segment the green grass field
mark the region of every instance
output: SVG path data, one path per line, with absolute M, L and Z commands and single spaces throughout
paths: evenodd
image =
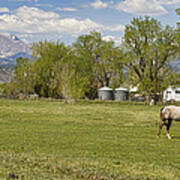
M 180 180 L 180 123 L 173 122 L 171 129 L 172 140 L 168 140 L 165 134 L 165 127 L 162 131 L 161 139 L 157 139 L 156 136 L 160 119 L 159 114 L 160 106 L 148 107 L 150 106 L 117 103 L 85 102 L 81 102 L 74 104 L 67 104 L 57 101 L 49 101 L 43 100 L 39 101 L 5 100 L 0 99 L 0 179 L 51 180 L 51 179 L 74 180 L 78 179 L 85 180 L 122 180 L 161 179 Z

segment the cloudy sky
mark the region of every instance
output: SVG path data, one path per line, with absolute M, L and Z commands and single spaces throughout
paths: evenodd
M 94 30 L 101 32 L 104 39 L 111 39 L 116 40 L 117 44 L 121 42 L 125 25 L 129 24 L 134 17 L 147 15 L 157 19 L 159 21 L 164 25 L 168 24 L 175 27 L 180 18 L 176 15 L 175 10 L 180 7 L 180 0 L 0 0 L 0 34 L 14 34 L 25 41 L 30 43 L 35 41 L 44 40 L 66 42 L 64 43 L 70 44 L 76 40 L 79 35 L 86 34 L 91 31 Z

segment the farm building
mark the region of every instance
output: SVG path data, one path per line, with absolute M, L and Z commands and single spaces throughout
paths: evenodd
M 163 100 L 164 102 L 171 101 L 180 101 L 180 87 L 173 87 L 171 86 L 167 88 L 163 93 Z

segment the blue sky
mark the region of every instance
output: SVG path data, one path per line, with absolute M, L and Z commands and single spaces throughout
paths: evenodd
M 94 30 L 101 32 L 103 38 L 107 40 L 112 39 L 118 44 L 121 43 L 125 25 L 129 24 L 132 21 L 133 17 L 149 15 L 159 21 L 164 25 L 168 24 L 176 28 L 176 23 L 180 21 L 178 16 L 176 15 L 175 10 L 180 7 L 180 0 L 0 0 L 0 34 L 14 34 L 25 41 L 30 43 L 41 40 L 58 41 L 69 44 L 73 43 L 77 38 L 79 36 Z

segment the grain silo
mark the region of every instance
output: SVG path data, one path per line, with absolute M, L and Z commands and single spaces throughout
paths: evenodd
M 110 88 L 105 86 L 105 87 L 100 88 L 98 91 L 98 96 L 100 100 L 112 100 L 113 98 L 113 90 Z
M 115 94 L 114 92 L 115 98 L 115 100 L 118 101 L 128 101 L 129 96 L 129 92 L 127 88 L 120 87 L 116 89 L 115 90 Z

